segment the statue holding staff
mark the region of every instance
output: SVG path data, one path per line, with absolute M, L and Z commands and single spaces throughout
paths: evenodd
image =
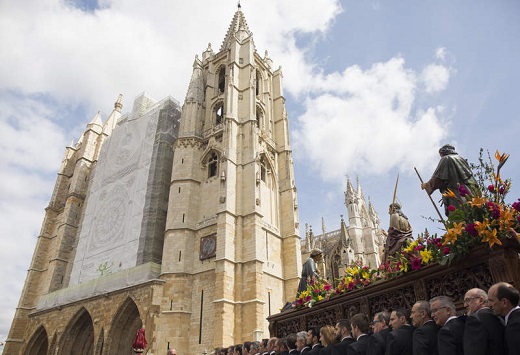
M 460 205 L 462 197 L 459 190 L 461 184 L 467 191 L 471 191 L 472 186 L 477 186 L 470 167 L 467 161 L 457 153 L 452 145 L 446 144 L 438 150 L 441 158 L 435 171 L 429 181 L 421 184 L 421 188 L 431 195 L 437 188 L 443 194 L 449 189 L 454 192 L 457 198 L 449 197 L 443 195 L 442 200 L 444 207 L 446 216 L 449 216 L 450 211 L 447 209 L 451 204 L 455 207 Z

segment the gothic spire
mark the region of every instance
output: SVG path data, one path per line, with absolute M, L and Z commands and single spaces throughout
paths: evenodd
M 193 65 L 193 71 L 186 96 L 186 102 L 197 102 L 202 103 L 204 100 L 204 80 L 202 68 L 202 64 L 197 55 L 196 56 Z
M 114 109 L 108 118 L 103 126 L 103 133 L 107 135 L 107 136 L 111 134 L 116 125 L 118 120 L 121 116 L 121 110 L 123 106 L 122 101 L 123 94 L 119 94 L 117 101 L 114 104 Z
M 242 13 L 240 4 L 239 2 L 238 8 L 229 27 L 228 31 L 222 44 L 220 50 L 221 51 L 228 47 L 230 45 L 233 38 L 237 32 L 242 32 L 248 35 L 253 35 L 249 29 L 243 13 Z
M 87 126 L 88 127 L 93 125 L 102 126 L 102 123 L 100 111 L 98 111 L 91 121 Z

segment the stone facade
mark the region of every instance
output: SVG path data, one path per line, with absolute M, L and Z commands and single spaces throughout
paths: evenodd
M 170 97 L 157 102 L 145 94 L 139 95 L 130 114 L 121 115 L 122 103 L 119 97 L 111 114 L 103 124 L 99 114 L 89 123 L 79 142 L 67 148 L 53 195 L 48 207 L 26 281 L 4 351 L 8 354 L 128 354 L 137 329 L 145 327 L 148 343 L 147 354 L 163 354 L 171 346 L 183 354 L 210 353 L 213 348 L 268 337 L 269 333 L 266 318 L 294 299 L 301 267 L 301 258 L 296 191 L 281 70 L 273 68 L 267 53 L 262 57 L 258 53 L 240 7 L 235 14 L 220 50 L 215 53 L 210 46 L 193 63 L 193 73 L 182 108 Z

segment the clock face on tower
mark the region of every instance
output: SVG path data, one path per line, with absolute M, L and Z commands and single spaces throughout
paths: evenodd
M 213 234 L 213 235 L 202 237 L 200 241 L 200 252 L 199 259 L 202 260 L 213 257 L 216 255 L 216 234 Z

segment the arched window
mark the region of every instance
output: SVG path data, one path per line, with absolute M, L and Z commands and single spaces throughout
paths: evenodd
M 223 65 L 219 68 L 218 79 L 218 88 L 219 94 L 224 92 L 225 88 L 225 66 Z
M 212 152 L 208 160 L 208 178 L 210 178 L 216 176 L 218 172 L 218 158 L 216 154 Z
M 256 70 L 256 95 L 258 96 L 260 92 L 261 78 L 261 76 L 259 70 Z
M 215 125 L 218 125 L 222 123 L 223 119 L 223 103 L 219 103 L 215 108 Z
M 261 126 L 261 118 L 262 116 L 261 111 L 257 106 L 256 113 L 256 126 L 260 128 Z
M 262 157 L 260 161 L 260 177 L 263 182 L 266 182 L 267 169 L 266 164 L 265 157 Z

